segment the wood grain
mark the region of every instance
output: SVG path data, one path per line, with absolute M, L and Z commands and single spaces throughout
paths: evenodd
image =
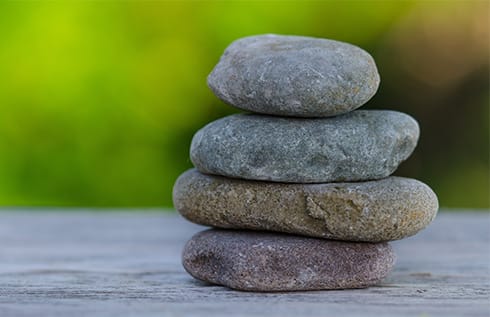
M 398 255 L 397 267 L 380 286 L 358 290 L 258 294 L 234 291 L 222 287 L 203 284 L 188 276 L 180 265 L 180 252 L 187 239 L 203 228 L 186 222 L 174 213 L 143 210 L 96 212 L 92 210 L 3 210 L 0 215 L 0 316 L 213 316 L 386 316 L 490 316 L 490 213 L 442 211 L 432 225 L 415 237 L 393 243 Z

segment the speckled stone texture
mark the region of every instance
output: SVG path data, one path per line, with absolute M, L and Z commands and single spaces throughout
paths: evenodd
M 297 183 L 315 183 L 370 180 L 386 177 L 393 173 L 402 161 L 409 157 L 416 145 L 419 134 L 418 123 L 410 116 L 396 111 L 378 110 L 358 110 L 338 117 L 309 119 L 299 118 L 284 118 L 264 115 L 244 114 L 232 115 L 210 123 L 196 133 L 191 143 L 190 156 L 194 166 L 202 172 L 236 178 Z
M 196 234 L 186 245 L 183 252 L 183 266 L 189 274 L 200 280 L 229 287 L 234 289 L 250 291 L 287 291 L 362 288 L 375 285 L 389 273 L 395 262 L 394 252 L 386 242 L 379 244 L 344 242 L 271 233 L 218 230 L 214 229 Z
M 273 183 L 258 181 L 247 181 L 203 174 L 192 168 L 180 176 L 176 182 L 173 193 L 174 207 L 189 221 L 204 225 L 225 228 L 273 231 L 339 240 L 377 242 L 401 239 L 415 234 L 424 228 L 435 218 L 438 208 L 438 200 L 433 191 L 426 185 L 414 179 L 398 177 L 389 177 L 381 180 L 355 183 L 298 184 Z
M 333 116 L 351 111 L 366 103 L 376 92 L 380 80 L 374 60 L 367 52 L 353 45 L 331 40 L 307 37 L 272 35 L 260 35 L 239 39 L 229 46 L 208 78 L 208 85 L 215 94 L 225 102 L 242 109 L 254 112 L 284 116 L 315 117 Z

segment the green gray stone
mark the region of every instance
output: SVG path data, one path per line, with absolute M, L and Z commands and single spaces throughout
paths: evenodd
M 435 218 L 438 208 L 438 200 L 433 191 L 426 185 L 414 179 L 398 177 L 390 177 L 375 181 L 350 183 L 302 184 L 291 184 L 241 180 L 203 174 L 192 168 L 180 176 L 176 182 L 173 192 L 174 206 L 186 219 L 199 224 L 223 228 L 263 230 L 340 240 L 376 242 L 401 239 L 415 234 L 426 227 Z
M 393 173 L 402 161 L 409 157 L 416 145 L 419 134 L 418 123 L 410 116 L 396 111 L 380 110 L 358 110 L 337 117 L 308 119 L 302 118 L 285 118 L 261 115 L 241 114 L 224 117 L 207 125 L 196 133 L 191 143 L 190 156 L 196 168 L 205 173 L 245 179 L 298 183 L 316 183 L 350 181 L 359 181 L 383 178 Z
M 222 230 L 209 230 L 196 234 L 186 245 L 183 252 L 183 266 L 189 274 L 200 280 L 229 287 L 235 289 L 249 291 L 295 291 L 362 288 L 377 284 L 389 273 L 395 263 L 395 256 L 391 247 L 385 243 L 378 244 L 343 242 L 279 234 Z
M 380 80 L 374 60 L 367 52 L 353 45 L 332 40 L 297 36 L 285 36 L 269 34 L 243 38 L 234 42 L 228 47 L 208 78 L 208 85 L 215 94 L 225 102 L 238 108 L 254 112 L 284 116 L 315 117 L 333 116 L 351 111 L 363 105 L 375 94 Z

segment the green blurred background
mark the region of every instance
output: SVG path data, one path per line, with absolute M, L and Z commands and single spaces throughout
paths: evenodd
M 353 43 L 367 50 L 375 57 L 381 77 L 381 85 L 376 95 L 365 108 L 394 109 L 408 113 L 419 121 L 421 128 L 419 145 L 412 157 L 402 165 L 396 174 L 416 178 L 428 183 L 439 196 L 441 207 L 489 208 L 489 10 L 487 1 L 355 1 L 185 2 L 91 2 L 0 2 L 0 206 L 171 206 L 171 189 L 177 176 L 191 166 L 188 151 L 192 135 L 207 122 L 235 111 L 217 100 L 206 86 L 206 77 L 227 45 L 236 38 L 259 33 L 295 34 L 329 38 Z

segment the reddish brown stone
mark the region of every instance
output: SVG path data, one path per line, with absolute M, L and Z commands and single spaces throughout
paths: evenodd
M 183 254 L 183 265 L 189 274 L 200 280 L 229 287 L 234 289 L 250 291 L 284 291 L 362 288 L 377 284 L 386 276 L 394 265 L 395 257 L 391 247 L 386 243 L 354 243 L 271 233 L 212 229 L 198 233 L 186 244 Z

